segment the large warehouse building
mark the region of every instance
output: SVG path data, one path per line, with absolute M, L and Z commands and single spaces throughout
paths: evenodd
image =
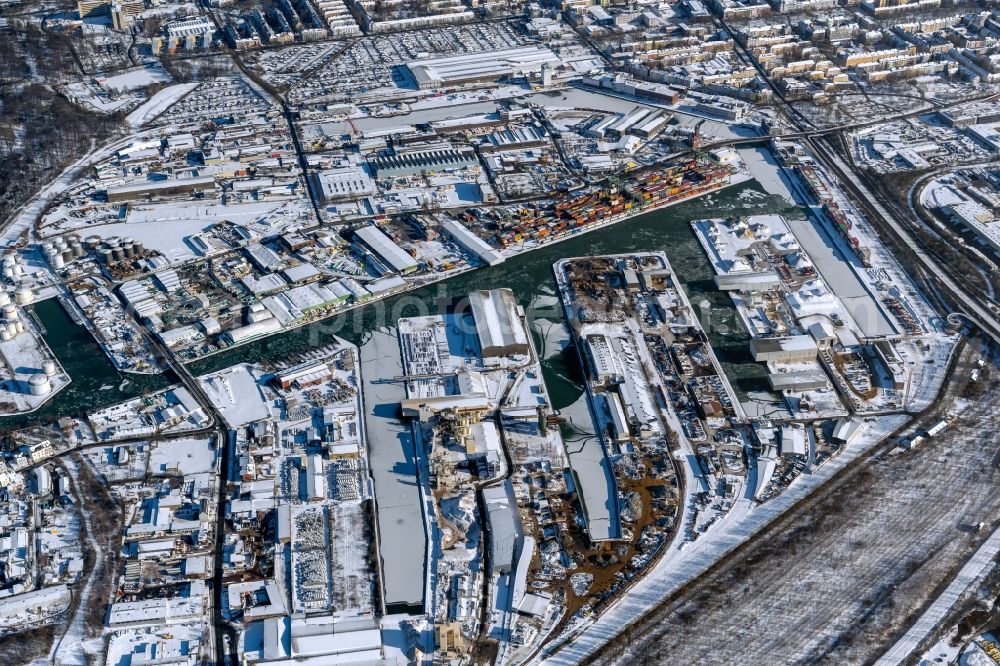
M 523 529 L 518 512 L 512 486 L 508 479 L 502 485 L 483 489 L 482 494 L 486 506 L 491 569 L 490 573 L 494 575 L 508 573 L 512 571 L 516 554 L 519 552 L 523 538 Z
M 505 259 L 502 254 L 458 221 L 449 217 L 443 217 L 440 221 L 442 230 L 457 244 L 468 252 L 472 253 L 485 263 L 492 266 L 503 263 Z
M 791 363 L 815 360 L 817 353 L 817 344 L 811 335 L 797 335 L 779 338 L 756 338 L 751 341 L 751 350 L 754 361 L 761 362 Z
M 324 202 L 329 202 L 362 198 L 375 193 L 375 186 L 370 176 L 362 168 L 339 168 L 311 174 L 314 190 Z
M 559 64 L 559 58 L 549 48 L 534 46 L 516 48 L 465 54 L 454 56 L 413 61 L 407 65 L 419 88 L 424 89 L 454 86 L 471 83 L 494 81 L 504 76 L 540 75 L 544 65 L 555 66 Z
M 116 187 L 107 188 L 107 199 L 109 203 L 116 203 L 133 201 L 137 200 L 203 192 L 214 192 L 217 188 L 215 180 L 212 176 L 179 179 L 169 179 L 157 181 L 151 181 Z
M 389 269 L 397 273 L 406 274 L 416 270 L 419 265 L 417 261 L 376 226 L 365 226 L 354 231 L 355 239 L 364 247 L 381 259 Z
M 508 289 L 496 289 L 487 291 L 475 291 L 470 294 L 469 298 L 481 351 L 484 358 L 512 355 L 527 355 L 529 351 L 527 335 L 519 315 L 517 304 L 512 291 Z
M 448 148 L 400 153 L 389 155 L 376 156 L 369 161 L 370 167 L 377 178 L 398 177 L 410 177 L 430 173 L 469 168 L 479 164 L 478 159 L 471 149 L 459 150 Z

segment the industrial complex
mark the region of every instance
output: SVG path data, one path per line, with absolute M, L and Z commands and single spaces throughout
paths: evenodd
M 990 421 L 1000 389 L 1000 11 L 974 0 L 528 2 L 485 0 L 51 0 L 0 3 L 0 495 L 0 664 L 367 666 L 751 663 L 999 664 L 1000 442 Z M 41 136 L 34 121 L 58 114 Z

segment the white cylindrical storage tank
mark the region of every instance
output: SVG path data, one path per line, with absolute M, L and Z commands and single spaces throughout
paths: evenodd
M 17 322 L 13 321 L 9 321 L 4 324 L 4 328 L 5 332 L 9 335 L 9 338 L 15 338 L 19 332 L 17 326 Z
M 29 380 L 29 389 L 31 394 L 37 396 L 47 395 L 51 390 L 51 384 L 48 377 L 40 374 L 35 374 Z
M 43 252 L 46 256 L 51 256 L 55 251 L 54 245 L 50 242 L 44 242 L 41 247 Z
M 2 307 L 2 313 L 4 318 L 8 320 L 17 320 L 19 316 L 18 310 L 14 304 L 9 304 Z
M 24 286 L 15 291 L 15 300 L 17 304 L 24 305 L 31 303 L 34 299 L 34 295 L 30 287 Z
M 5 327 L 0 330 L 0 340 L 5 342 L 11 340 L 13 336 L 9 333 Z
M 57 366 L 53 360 L 47 360 L 43 362 L 42 369 L 45 374 L 50 377 L 56 374 L 57 370 Z
M 51 265 L 54 269 L 60 269 L 65 267 L 65 261 L 63 255 L 59 253 L 49 256 L 49 261 Z
M 15 263 L 12 267 L 12 273 L 14 277 L 19 277 L 23 275 L 23 267 L 20 263 Z
M 17 320 L 13 322 L 15 326 L 16 330 L 18 334 L 24 331 L 24 325 L 22 321 L 21 320 Z
M 5 290 L 0 290 L 0 308 L 7 305 L 11 303 L 10 293 Z

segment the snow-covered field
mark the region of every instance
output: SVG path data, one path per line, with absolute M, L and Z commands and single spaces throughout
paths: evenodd
M 100 77 L 96 80 L 107 90 L 114 92 L 132 90 L 156 83 L 166 83 L 172 81 L 170 74 L 159 64 L 136 68 L 109 77 Z
M 126 117 L 126 121 L 133 127 L 139 127 L 152 120 L 174 103 L 197 87 L 198 83 L 185 83 L 167 87 L 159 91 L 145 103 L 136 109 Z

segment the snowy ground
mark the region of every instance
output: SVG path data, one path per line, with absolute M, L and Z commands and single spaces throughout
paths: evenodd
M 905 662 L 916 649 L 941 623 L 949 612 L 963 595 L 986 576 L 995 564 L 995 559 L 1000 550 L 1000 529 L 997 529 L 966 563 L 955 578 L 941 594 L 900 639 L 876 662 L 876 666 L 896 666 Z
M 75 613 L 59 639 L 55 641 L 49 656 L 51 661 L 62 666 L 85 666 L 93 661 L 94 655 L 99 653 L 104 644 L 102 638 L 87 640 L 87 619 L 94 583 L 99 579 L 104 577 L 105 558 L 99 556 L 98 544 L 94 538 L 94 529 L 89 512 L 83 509 L 82 513 L 87 536 L 88 546 L 98 557 L 98 565 L 91 571 L 82 585 L 77 585 L 74 592 L 78 604 Z M 76 463 L 71 457 L 64 457 L 63 462 L 71 473 L 70 478 L 78 478 Z M 74 485 L 74 492 L 79 498 L 79 491 L 76 487 L 76 481 L 71 481 Z
M 994 419 L 995 396 L 986 395 L 949 427 L 947 434 L 904 456 L 876 457 L 856 491 L 825 496 L 813 514 L 796 516 L 795 522 L 755 551 L 760 557 L 736 559 L 731 568 L 709 578 L 702 589 L 679 600 L 634 631 L 636 640 L 625 655 L 603 657 L 623 663 L 654 662 L 668 657 L 676 663 L 692 663 L 709 645 L 718 663 L 739 656 L 748 663 L 765 663 L 780 643 L 783 660 L 814 664 L 822 654 L 831 663 L 859 663 L 873 661 L 908 620 L 909 610 L 926 603 L 934 582 L 947 581 L 953 566 L 967 561 L 979 540 L 969 526 L 997 515 L 996 471 L 989 461 L 996 455 L 996 434 L 984 436 L 984 425 Z M 814 474 L 800 476 L 785 493 L 729 525 L 703 546 L 701 541 L 680 558 L 666 559 L 606 615 L 572 635 L 548 663 L 577 663 L 644 614 L 660 592 L 666 595 L 775 517 L 907 419 L 901 416 L 867 420 L 864 433 Z M 770 632 L 773 626 L 796 627 L 794 631 Z M 826 515 L 832 524 L 817 520 Z
M 98 77 L 97 81 L 106 89 L 112 92 L 126 91 L 144 87 L 156 83 L 164 83 L 172 81 L 171 75 L 158 64 L 128 70 L 107 78 Z
M 795 198 L 785 179 L 781 175 L 780 168 L 776 161 L 772 152 L 768 148 L 743 148 L 737 150 L 753 177 L 768 194 L 780 196 L 785 199 L 791 204 L 795 202 Z
M 62 371 L 58 361 L 35 327 L 32 320 L 21 314 L 20 319 L 24 326 L 24 331 L 7 341 L 0 342 L 0 355 L 4 359 L 6 367 L 0 373 L 0 377 L 4 380 L 0 385 L 0 403 L 12 403 L 15 409 L 6 413 L 20 413 L 29 412 L 37 409 L 70 383 L 70 376 Z M 50 388 L 44 395 L 32 395 L 29 389 L 29 380 L 36 375 L 44 374 L 42 368 L 46 360 L 52 360 L 56 365 L 56 373 L 48 377 Z
M 719 521 L 703 536 L 676 554 L 668 553 L 629 591 L 596 620 L 592 618 L 569 629 L 549 648 L 559 652 L 539 656 L 534 663 L 559 664 L 574 664 L 580 662 L 618 634 L 621 628 L 629 625 L 684 584 L 701 574 L 713 564 L 783 513 L 797 501 L 810 494 L 850 462 L 874 446 L 884 437 L 907 420 L 904 416 L 889 416 L 872 423 L 839 455 L 822 466 L 815 475 L 801 475 L 779 496 L 763 505 L 751 509 L 743 502 L 737 504 L 727 517 Z
M 159 91 L 145 103 L 127 116 L 126 120 L 132 127 L 137 128 L 151 121 L 178 100 L 195 89 L 199 85 L 196 83 L 185 83 L 167 87 Z

